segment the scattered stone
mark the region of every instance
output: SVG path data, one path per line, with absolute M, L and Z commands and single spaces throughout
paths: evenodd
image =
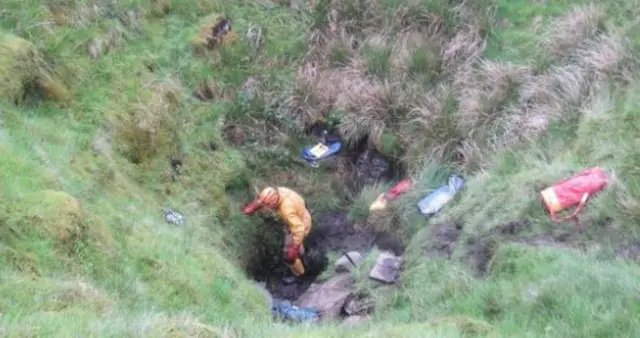
M 184 216 L 180 214 L 169 209 L 164 208 L 166 209 L 163 210 L 165 214 L 165 219 L 168 223 L 173 224 L 177 226 L 181 226 L 184 224 L 185 220 Z
M 355 164 L 356 168 L 356 178 L 357 182 L 363 185 L 372 185 L 388 176 L 390 173 L 391 167 L 387 160 L 377 152 L 372 150 L 366 150 L 358 156 Z
M 265 41 L 262 28 L 258 26 L 251 26 L 247 31 L 246 36 L 252 49 L 255 51 L 261 50 L 264 45 L 264 41 Z
M 107 155 L 111 153 L 110 137 L 107 133 L 103 132 L 100 132 L 100 133 L 93 141 L 91 145 L 93 151 L 97 154 L 103 155 Z
M 390 284 L 395 282 L 399 276 L 402 260 L 401 258 L 396 256 L 391 253 L 387 252 L 381 252 L 378 257 L 375 265 L 371 271 L 369 277 L 377 281 Z
M 341 274 L 330 279 L 326 282 L 322 284 L 312 284 L 309 288 L 294 304 L 301 308 L 312 308 L 318 310 L 323 319 L 334 319 L 339 317 L 344 304 L 346 300 L 353 292 L 355 280 L 350 274 Z
M 373 308 L 374 304 L 372 300 L 365 297 L 361 297 L 354 295 L 350 295 L 345 301 L 343 308 L 343 311 L 346 315 L 351 316 L 364 315 L 370 313 Z
M 359 252 L 355 251 L 351 251 L 341 257 L 337 260 L 335 264 L 336 266 L 335 271 L 339 273 L 348 272 L 350 271 L 352 267 L 356 266 L 360 266 L 364 260 L 364 258 Z

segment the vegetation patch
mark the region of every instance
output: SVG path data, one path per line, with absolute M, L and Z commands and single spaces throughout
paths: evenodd
M 615 0 L 595 4 L 573 1 L 540 4 L 532 1 L 344 0 L 288 1 L 48 1 L 36 4 L 9 0 L 0 13 L 0 101 L 0 258 L 2 331 L 9 336 L 155 336 L 330 337 L 384 335 L 415 337 L 434 335 L 469 336 L 637 336 L 636 265 L 628 260 L 637 257 L 640 183 L 638 177 L 638 71 L 637 5 Z M 294 300 L 319 275 L 332 275 L 332 260 L 351 250 L 362 252 L 367 262 L 351 274 L 359 280 L 357 289 L 374 303 L 375 311 L 358 324 L 292 325 L 272 322 L 263 288 L 247 279 L 262 279 L 273 295 Z M 313 230 L 305 242 L 314 256 L 312 277 L 288 289 L 275 282 L 288 270 L 282 261 L 282 224 L 270 214 L 249 218 L 240 209 L 266 185 L 286 186 L 302 194 L 313 218 Z M 540 204 L 539 191 L 592 165 L 603 167 L 612 181 L 579 215 L 585 231 L 575 232 L 570 224 L 552 223 Z M 403 255 L 403 270 L 396 286 L 380 286 L 366 277 L 377 253 L 386 249 Z M 453 172 L 466 180 L 463 189 L 434 216 L 422 215 L 415 204 L 445 183 Z M 325 129 L 345 143 L 343 152 L 313 168 L 300 158 L 302 148 L 314 144 Z M 416 185 L 379 212 L 370 211 L 371 202 L 401 179 L 412 179 Z M 176 226 L 165 219 L 166 208 L 182 213 L 186 222 Z

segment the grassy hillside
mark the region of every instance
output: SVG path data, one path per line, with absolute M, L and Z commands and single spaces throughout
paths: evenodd
M 205 337 L 344 336 L 638 336 L 638 267 L 632 260 L 639 240 L 640 204 L 638 117 L 637 36 L 639 7 L 636 1 L 581 2 L 393 0 L 240 1 L 166 0 L 92 1 L 8 1 L 0 11 L 0 136 L 0 331 L 7 336 L 200 336 Z M 272 323 L 267 301 L 245 273 L 262 255 L 278 249 L 278 231 L 264 221 L 243 216 L 239 208 L 267 183 L 284 184 L 304 194 L 315 218 L 329 212 L 347 212 L 365 228 L 395 233 L 408 245 L 401 289 L 377 288 L 365 280 L 360 284 L 377 300 L 373 321 L 355 329 L 336 323 L 297 326 Z M 300 147 L 314 139 L 305 132 L 319 121 L 335 127 L 352 152 L 365 146 L 386 156 L 419 184 L 382 216 L 368 215 L 367 206 L 391 181 L 349 190 L 354 165 L 344 156 L 333 166 L 313 170 L 299 161 Z M 609 188 L 589 204 L 582 217 L 585 233 L 572 233 L 571 224 L 551 224 L 541 207 L 537 193 L 558 179 L 595 164 L 606 168 L 614 179 Z M 417 200 L 444 182 L 452 170 L 468 178 L 464 190 L 437 217 L 427 220 L 416 211 Z M 232 19 L 232 32 L 210 51 L 203 35 L 221 14 Z M 184 227 L 166 224 L 161 210 L 167 206 L 188 217 Z M 431 253 L 448 251 L 445 260 Z

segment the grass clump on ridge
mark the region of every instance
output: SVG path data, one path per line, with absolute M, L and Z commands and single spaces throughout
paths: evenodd
M 9 335 L 63 335 L 71 334 L 167 336 L 327 336 L 526 335 L 633 335 L 635 326 L 632 281 L 637 272 L 633 264 L 609 261 L 618 248 L 636 240 L 638 183 L 635 178 L 636 95 L 633 27 L 621 13 L 638 11 L 632 4 L 616 2 L 570 7 L 568 3 L 545 6 L 526 2 L 488 1 L 450 4 L 438 1 L 360 1 L 324 0 L 307 9 L 301 2 L 278 4 L 249 1 L 234 3 L 191 1 L 175 2 L 53 3 L 35 6 L 10 0 L 0 25 L 25 53 L 2 54 L 0 67 L 11 80 L 0 85 L 4 105 L 0 117 L 1 190 L 0 227 L 2 267 L 3 331 Z M 396 232 L 411 241 L 401 290 L 373 290 L 378 307 L 373 321 L 353 330 L 334 324 L 317 327 L 271 324 L 265 299 L 241 270 L 275 231 L 259 220 L 242 217 L 239 207 L 265 184 L 284 183 L 304 194 L 316 217 L 352 202 L 351 216 L 373 229 Z M 502 244 L 507 238 L 494 238 L 484 279 L 476 278 L 459 259 L 470 255 L 466 242 L 512 221 L 526 219 L 531 237 L 561 231 L 564 225 L 551 225 L 535 199 L 539 190 L 578 169 L 598 164 L 615 173 L 613 186 L 591 203 L 584 217 L 589 229 L 583 237 L 554 249 Z M 403 163 L 418 184 L 415 190 L 400 198 L 382 219 L 371 219 L 367 206 L 389 183 L 365 188 L 358 197 L 343 191 L 349 166 L 342 162 L 334 172 L 309 171 L 299 164 L 299 148 L 307 139 L 301 132 L 318 121 L 333 122 L 349 148 L 363 142 Z M 44 55 L 48 71 L 62 72 L 74 95 L 68 107 L 17 101 L 29 81 L 43 79 L 41 73 L 16 72 L 26 65 L 16 54 Z M 191 50 L 190 41 L 213 12 L 231 17 L 236 40 L 214 52 L 197 55 Z M 429 222 L 416 212 L 415 201 L 444 183 L 452 170 L 466 174 L 465 191 Z M 423 257 L 423 245 L 433 239 L 428 230 L 439 222 L 463 226 L 451 262 Z M 78 224 L 65 221 L 51 197 L 77 201 L 87 215 Z M 56 235 L 38 229 L 42 222 L 73 227 L 73 240 L 60 248 Z M 188 220 L 184 229 L 165 224 L 160 210 L 167 205 L 184 213 Z M 191 94 L 206 84 L 210 99 L 201 102 Z M 257 48 L 246 33 L 262 31 L 263 48 Z M 602 249 L 587 257 L 575 249 L 597 245 Z

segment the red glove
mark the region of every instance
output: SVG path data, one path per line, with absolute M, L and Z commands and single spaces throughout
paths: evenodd
M 300 253 L 301 249 L 301 245 L 296 245 L 298 246 L 290 246 L 288 250 L 287 259 L 290 262 L 294 262 L 297 258 Z

